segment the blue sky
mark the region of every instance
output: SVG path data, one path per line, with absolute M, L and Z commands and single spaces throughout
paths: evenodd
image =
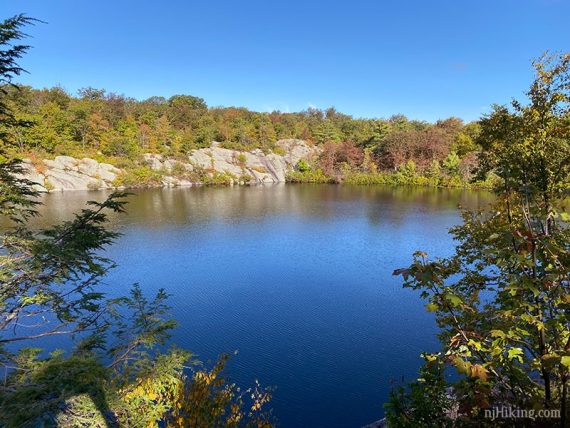
M 356 117 L 387 117 L 398 112 L 416 119 L 431 121 L 455 115 L 466 120 L 475 120 L 494 103 L 507 103 L 511 97 L 521 97 L 533 77 L 529 61 L 545 50 L 570 50 L 570 0 L 527 0 L 369 1 L 355 0 L 348 2 L 297 0 L 280 1 L 153 1 L 1 0 L 0 17 L 22 12 L 48 22 L 29 29 L 34 47 L 21 63 L 31 74 L 21 77 L 20 82 L 37 87 L 60 85 L 72 92 L 89 85 L 141 99 L 154 95 L 169 96 L 182 93 L 203 97 L 211 106 L 243 106 L 260 111 L 299 111 L 311 106 L 322 108 L 332 106 Z

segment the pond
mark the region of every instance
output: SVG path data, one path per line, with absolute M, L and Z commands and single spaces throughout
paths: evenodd
M 492 200 L 488 192 L 401 187 L 358 187 L 331 185 L 276 185 L 255 187 L 154 189 L 139 191 L 129 198 L 128 213 L 112 217 L 112 227 L 124 233 L 106 254 L 118 264 L 105 281 L 109 294 L 123 294 L 137 281 L 149 295 L 163 286 L 171 295 L 172 316 L 180 323 L 171 340 L 179 346 L 194 351 L 202 361 L 214 361 L 219 354 L 238 352 L 230 361 L 228 372 L 230 378 L 245 388 L 259 379 L 263 386 L 275 386 L 272 408 L 282 427 L 359 427 L 383 417 L 383 405 L 394 382 L 414 380 L 421 363 L 420 352 L 437 350 L 436 328 L 432 313 L 428 313 L 416 292 L 402 289 L 400 277 L 391 276 L 394 269 L 409 265 L 413 251 L 421 249 L 433 256 L 451 255 L 454 244 L 446 229 L 460 222 L 459 205 L 471 209 L 484 206 Z M 102 200 L 105 192 L 69 192 L 45 195 L 41 222 L 50 223 L 71 217 L 89 199 Z

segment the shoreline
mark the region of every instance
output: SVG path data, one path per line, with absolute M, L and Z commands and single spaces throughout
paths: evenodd
M 458 177 L 430 177 L 416 173 L 410 174 L 403 170 L 366 172 L 349 170 L 340 176 L 327 176 L 319 169 L 300 170 L 298 164 L 316 161 L 322 149 L 301 140 L 290 139 L 277 141 L 278 152 L 265 153 L 259 149 L 248 151 L 233 150 L 221 147 L 219 143 L 213 142 L 210 147 L 191 151 L 186 158 L 170 158 L 165 155 L 156 153 L 144 153 L 139 160 L 115 159 L 117 166 L 88 157 L 57 156 L 53 159 L 23 158 L 24 172 L 20 177 L 35 183 L 34 190 L 47 193 L 62 191 L 115 189 L 120 190 L 156 188 L 219 186 L 246 186 L 284 183 L 301 184 L 326 184 L 368 186 L 380 185 L 395 186 L 409 186 L 471 190 L 491 190 L 493 181 L 470 183 Z

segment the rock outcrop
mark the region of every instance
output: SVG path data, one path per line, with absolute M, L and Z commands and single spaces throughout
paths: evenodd
M 107 163 L 100 163 L 95 160 L 88 158 L 78 159 L 68 156 L 58 156 L 53 160 L 43 160 L 40 164 L 34 163 L 28 159 L 24 159 L 24 167 L 26 171 L 25 178 L 35 183 L 35 189 L 41 191 L 82 190 L 92 190 L 110 188 L 114 187 L 114 181 L 121 172 L 121 170 Z
M 145 154 L 144 158 L 152 169 L 164 171 L 167 177 L 175 167 L 193 171 L 199 170 L 211 174 L 222 173 L 234 176 L 237 182 L 243 180 L 257 184 L 285 182 L 287 172 L 293 168 L 302 159 L 309 159 L 317 155 L 320 151 L 317 147 L 309 145 L 302 140 L 289 139 L 278 141 L 276 144 L 281 154 L 271 153 L 265 154 L 260 148 L 248 152 L 232 150 L 221 147 L 219 143 L 213 142 L 210 148 L 205 148 L 192 151 L 188 157 L 188 162 L 176 162 L 157 154 Z
M 265 153 L 259 149 L 245 152 L 227 149 L 214 142 L 211 147 L 195 150 L 189 153 L 187 162 L 165 158 L 163 155 L 147 153 L 142 157 L 150 168 L 161 173 L 163 186 L 171 187 L 197 185 L 202 184 L 200 179 L 190 180 L 189 176 L 197 177 L 204 176 L 213 177 L 217 174 L 224 174 L 230 178 L 231 183 L 265 184 L 285 182 L 287 172 L 293 169 L 300 159 L 310 159 L 320 153 L 319 149 L 301 140 L 289 139 L 276 142 L 279 153 Z M 36 183 L 36 189 L 42 191 L 87 190 L 114 188 L 117 180 L 124 171 L 106 163 L 100 163 L 90 158 L 78 159 L 67 156 L 58 156 L 53 160 L 44 160 L 39 163 L 25 160 L 26 178 Z

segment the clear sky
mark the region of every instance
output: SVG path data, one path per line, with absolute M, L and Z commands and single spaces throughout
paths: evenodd
M 102 88 L 140 99 L 155 95 L 169 96 L 182 93 L 203 97 L 210 106 L 243 106 L 260 111 L 299 111 L 311 106 L 322 108 L 332 106 L 356 117 L 387 117 L 398 112 L 416 119 L 432 121 L 442 117 L 457 116 L 467 120 L 477 119 L 493 103 L 507 103 L 512 96 L 521 97 L 533 77 L 529 61 L 545 50 L 570 51 L 570 0 L 389 0 L 354 0 L 345 2 L 300 0 L 154 1 L 0 0 L 0 17 L 22 12 L 47 22 L 29 30 L 34 48 L 21 63 L 32 73 L 21 78 L 21 82 L 37 87 L 60 85 L 72 92 L 87 86 Z

